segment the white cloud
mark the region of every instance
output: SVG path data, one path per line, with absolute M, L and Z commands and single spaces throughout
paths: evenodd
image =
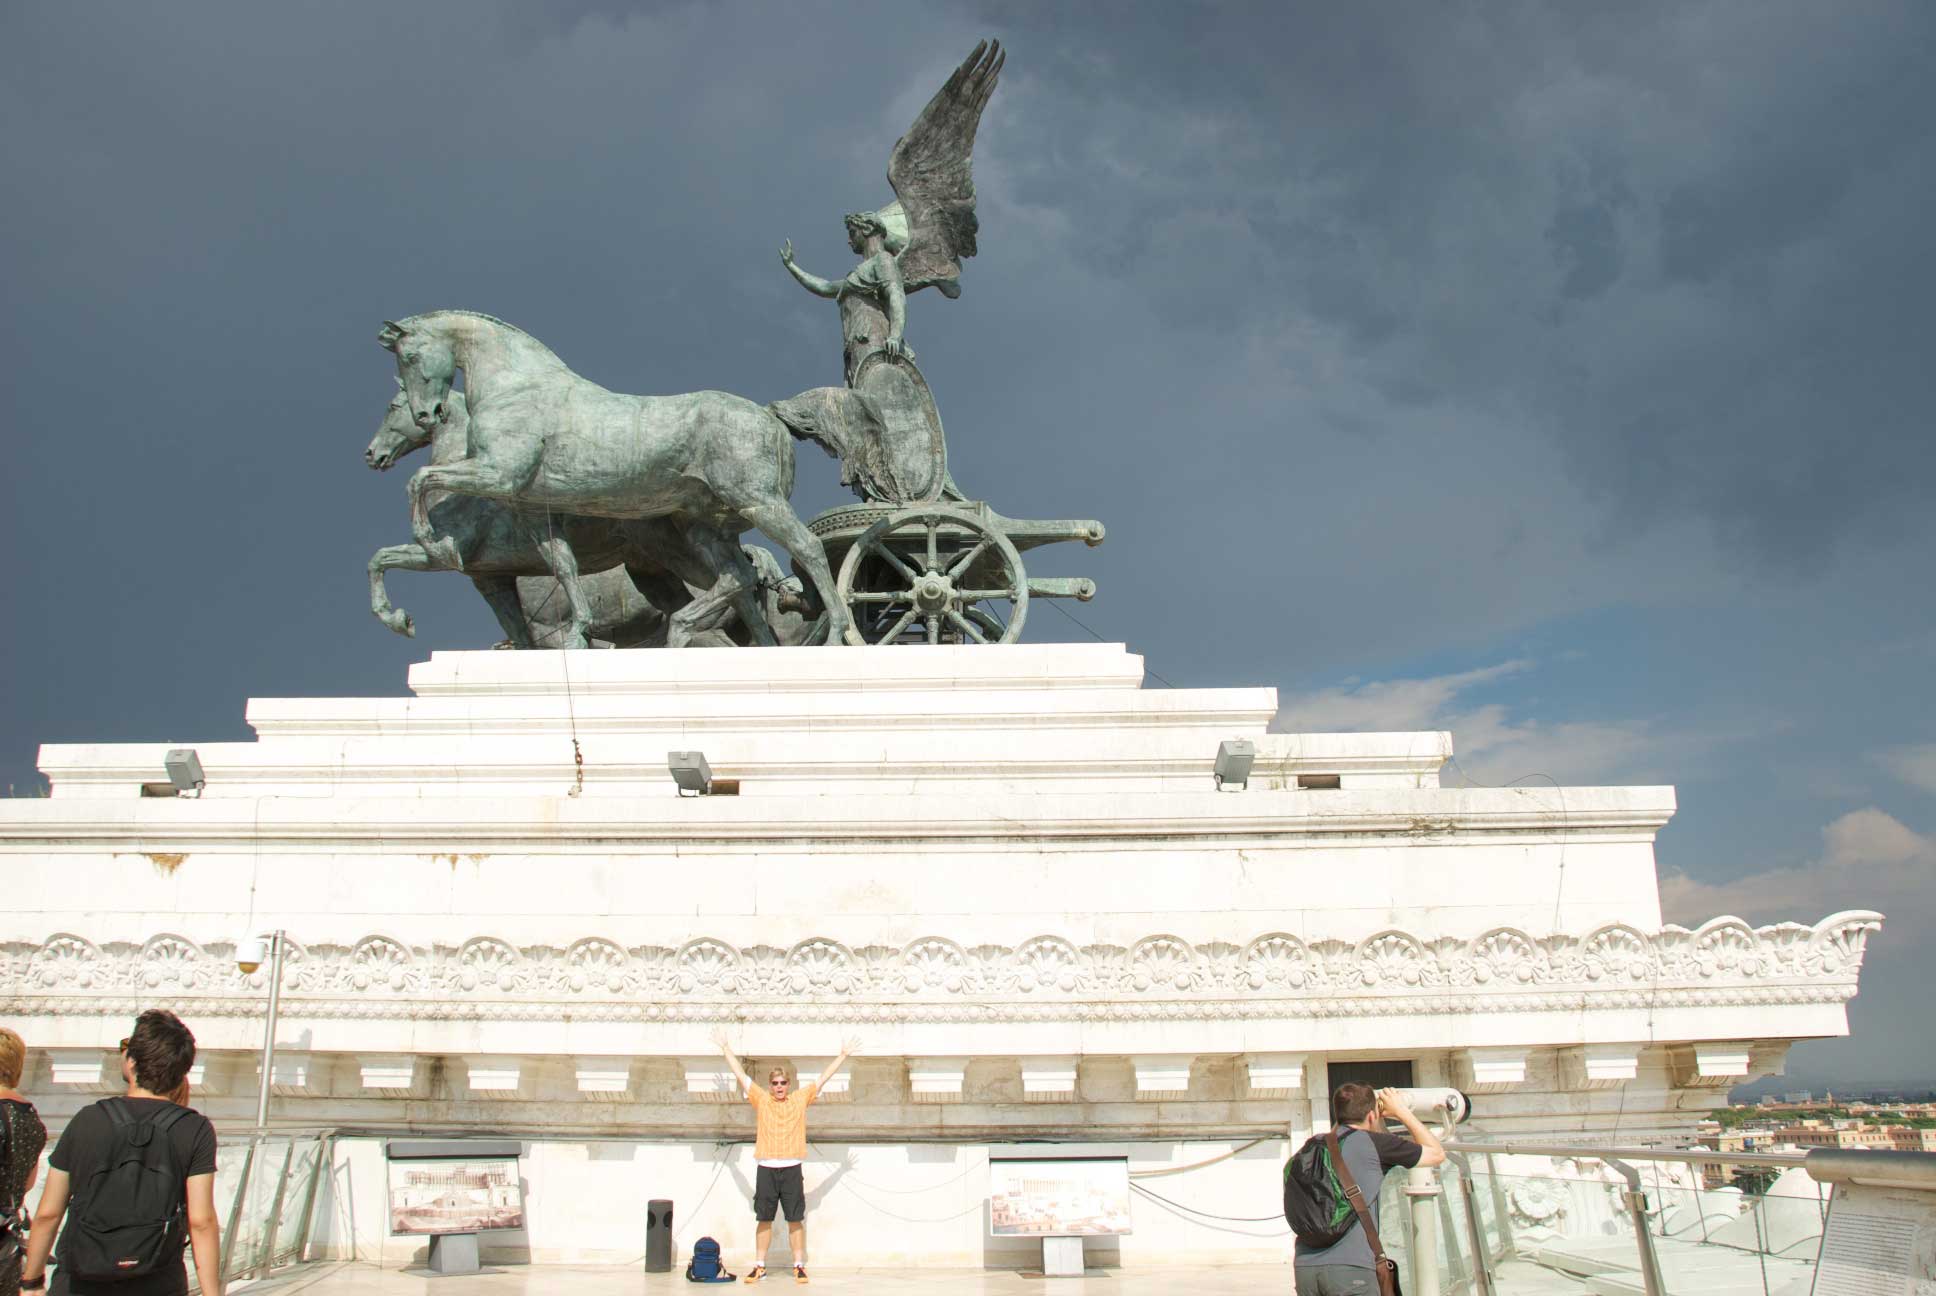
M 1895 777 L 1924 791 L 1936 793 L 1936 743 L 1895 747 L 1876 753 L 1873 758 L 1882 768 Z
M 1362 683 L 1352 681 L 1343 686 L 1294 697 L 1284 701 L 1272 729 L 1282 732 L 1294 731 L 1415 730 L 1437 726 L 1447 705 L 1466 689 L 1530 669 L 1531 661 L 1515 660 L 1476 670 L 1430 678 Z
M 1285 698 L 1272 727 L 1275 731 L 1335 732 L 1443 729 L 1452 731 L 1457 758 L 1445 781 L 1496 785 L 1549 778 L 1563 785 L 1646 780 L 1676 782 L 1697 771 L 1696 756 L 1747 734 L 1663 729 L 1649 720 L 1626 722 L 1571 721 L 1556 723 L 1515 716 L 1505 703 L 1458 706 L 1463 692 L 1535 669 L 1532 660 L 1516 659 L 1480 669 L 1432 677 L 1348 684 Z
M 1792 920 L 1798 913 L 1816 918 L 1844 909 L 1877 908 L 1912 929 L 1921 929 L 1936 912 L 1936 840 L 1917 833 L 1877 807 L 1868 807 L 1843 815 L 1824 827 L 1822 857 L 1800 867 L 1772 869 L 1720 883 L 1700 882 L 1681 873 L 1667 873 L 1660 884 L 1665 919 L 1691 925 L 1725 913 L 1756 921 Z

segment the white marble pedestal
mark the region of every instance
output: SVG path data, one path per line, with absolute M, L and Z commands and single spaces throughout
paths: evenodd
M 1043 1242 L 1043 1270 L 1045 1277 L 1081 1277 L 1084 1273 L 1083 1242 L 1081 1237 L 1044 1237 Z

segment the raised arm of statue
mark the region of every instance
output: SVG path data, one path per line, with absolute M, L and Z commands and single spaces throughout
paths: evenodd
M 836 298 L 839 294 L 841 285 L 837 282 L 825 280 L 808 272 L 796 265 L 791 241 L 787 240 L 779 251 L 782 262 L 795 279 L 810 292 L 817 296 L 825 298 Z

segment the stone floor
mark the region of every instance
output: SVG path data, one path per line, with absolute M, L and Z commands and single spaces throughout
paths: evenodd
M 808 1290 L 826 1293 L 912 1292 L 920 1296 L 1002 1296 L 1049 1291 L 1102 1292 L 1112 1296 L 1172 1296 L 1179 1293 L 1213 1292 L 1223 1296 L 1287 1296 L 1292 1287 L 1290 1268 L 1281 1264 L 1190 1269 L 1094 1270 L 1081 1279 L 1046 1279 L 1011 1272 L 963 1270 L 815 1270 Z M 649 1274 L 630 1268 L 549 1266 L 509 1267 L 481 1275 L 438 1279 L 361 1264 L 331 1264 L 311 1267 L 270 1281 L 231 1289 L 268 1296 L 433 1296 L 519 1296 L 536 1293 L 611 1296 L 621 1294 L 751 1290 L 743 1284 L 698 1287 L 686 1282 L 681 1273 Z M 776 1273 L 756 1288 L 761 1292 L 798 1291 L 789 1273 Z
M 1043 1296 L 1044 1292 L 1100 1293 L 1104 1296 L 1177 1296 L 1198 1292 L 1229 1296 L 1290 1296 L 1293 1282 L 1288 1265 L 1264 1265 L 1090 1270 L 1082 1279 L 1053 1279 L 1010 1272 L 962 1270 L 815 1269 L 810 1289 L 824 1293 L 912 1292 L 919 1296 Z M 606 1296 L 697 1291 L 680 1273 L 646 1274 L 632 1267 L 506 1266 L 478 1276 L 430 1279 L 421 1274 L 352 1263 L 311 1265 L 264 1282 L 231 1285 L 231 1291 L 263 1296 L 448 1296 L 473 1293 L 483 1296 L 565 1293 Z M 1617 1283 L 1605 1288 L 1523 1261 L 1508 1261 L 1495 1274 L 1496 1296 L 1595 1296 L 1596 1292 L 1624 1293 L 1628 1289 Z M 1729 1296 L 1766 1289 L 1723 1282 L 1701 1288 L 1705 1296 Z M 758 1286 L 764 1292 L 798 1290 L 788 1274 L 782 1271 Z M 745 1284 L 720 1285 L 714 1291 L 747 1291 Z

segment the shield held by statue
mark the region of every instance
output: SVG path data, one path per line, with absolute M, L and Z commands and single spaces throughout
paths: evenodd
M 768 406 L 797 437 L 816 442 L 842 462 L 842 481 L 866 501 L 902 504 L 926 502 L 957 496 L 948 473 L 945 434 L 931 391 L 914 360 L 882 351 L 873 352 L 859 363 L 851 387 L 818 387 Z

